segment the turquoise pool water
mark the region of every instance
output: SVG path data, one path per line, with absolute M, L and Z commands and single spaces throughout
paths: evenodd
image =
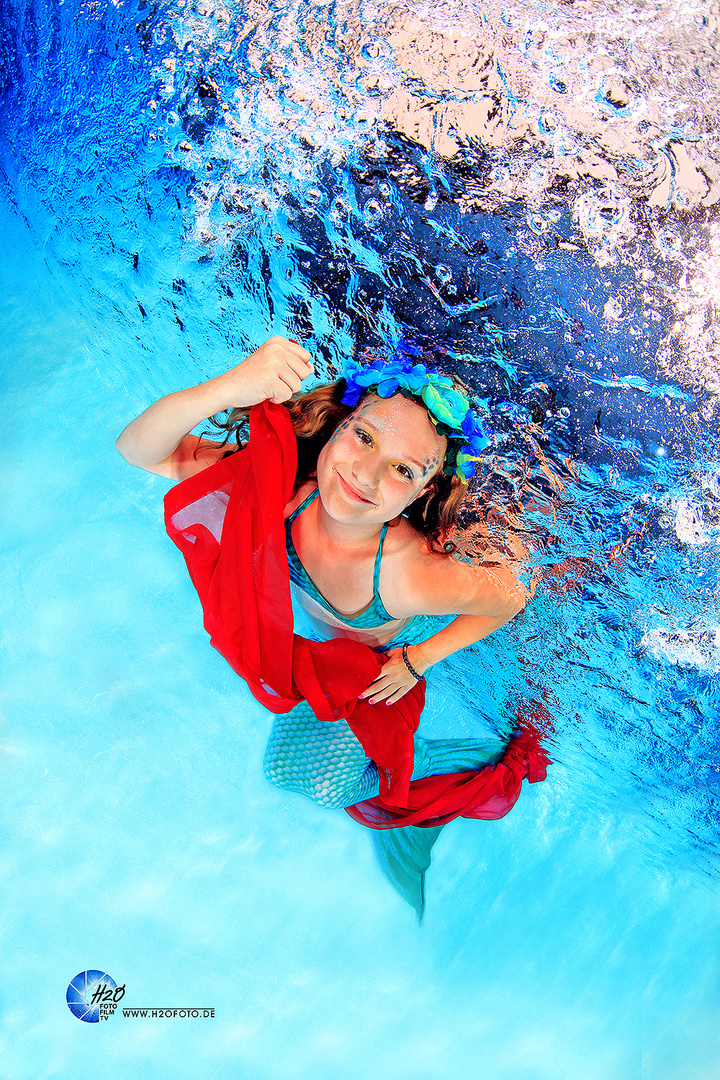
M 8 3 L 2 17 L 2 203 L 3 584 L 1 1011 L 2 1078 L 73 1077 L 90 1068 L 112 1077 L 448 1078 L 487 1072 L 508 1080 L 690 1080 L 716 1076 L 718 1063 L 718 742 L 720 466 L 718 451 L 716 148 L 711 16 L 698 7 L 624 6 L 608 21 L 603 9 L 403 7 Z M 519 498 L 537 564 L 563 564 L 519 621 L 438 674 L 433 724 L 503 726 L 522 708 L 543 720 L 554 761 L 547 783 L 530 788 L 500 823 L 454 822 L 437 843 L 422 931 L 376 867 L 367 835 L 341 812 L 325 812 L 264 782 L 261 761 L 270 721 L 207 643 L 190 582 L 161 525 L 162 480 L 128 469 L 113 450 L 118 430 L 156 396 L 217 373 L 271 332 L 286 332 L 311 346 L 325 375 L 351 347 L 395 338 L 411 329 L 433 340 L 488 408 L 498 452 L 479 479 L 475 498 L 505 507 Z M 133 1007 L 213 1006 L 214 1019 L 112 1017 L 96 1026 L 78 1021 L 64 1004 L 68 982 L 87 968 L 108 971 Z

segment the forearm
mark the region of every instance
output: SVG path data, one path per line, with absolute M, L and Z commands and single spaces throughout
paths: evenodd
M 281 403 L 301 389 L 302 381 L 312 372 L 311 355 L 296 342 L 274 336 L 263 344 L 242 363 L 205 383 L 167 395 L 152 405 L 126 427 L 117 441 L 117 449 L 129 463 L 174 479 L 182 479 L 187 473 L 209 465 L 220 444 L 205 442 L 205 462 L 192 464 L 200 441 L 187 435 L 196 425 L 211 416 L 229 409 L 245 408 L 266 400 Z
M 126 427 L 117 440 L 117 450 L 131 464 L 148 470 L 159 465 L 171 456 L 188 433 L 198 424 L 209 417 L 230 407 L 220 376 L 203 384 L 167 395 L 152 405 Z
M 480 615 L 460 615 L 435 635 L 416 645 L 408 647 L 408 657 L 412 665 L 420 674 L 424 674 L 427 669 L 457 651 L 486 637 L 510 621 L 511 616 L 505 617 L 495 617 Z
M 475 615 L 460 615 L 438 633 L 416 645 L 407 645 L 406 650 L 407 660 L 416 673 L 423 676 L 428 668 L 455 652 L 487 636 L 509 621 L 515 612 L 502 617 Z M 380 674 L 359 697 L 363 699 L 369 698 L 371 704 L 384 700 L 390 704 L 400 699 L 415 684 L 415 679 L 406 664 L 401 646 L 391 650 Z

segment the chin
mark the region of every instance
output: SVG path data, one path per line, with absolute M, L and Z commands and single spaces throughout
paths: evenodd
M 339 478 L 331 468 L 327 470 L 319 470 L 317 475 L 319 496 L 326 513 L 335 520 L 345 523 L 352 523 L 361 519 L 365 521 L 380 513 L 379 509 L 368 502 L 356 501 L 346 494 Z

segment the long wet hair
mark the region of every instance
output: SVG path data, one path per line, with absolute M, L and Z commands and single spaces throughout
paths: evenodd
M 298 460 L 294 491 L 310 480 L 315 479 L 319 454 L 339 426 L 357 407 L 341 403 L 347 386 L 344 378 L 335 382 L 294 396 L 283 404 L 290 416 L 297 442 Z M 426 492 L 415 499 L 402 513 L 411 525 L 426 538 L 430 550 L 436 554 L 451 554 L 455 549 L 455 544 L 447 539 L 448 532 L 456 521 L 466 489 L 459 477 L 438 472 L 430 481 Z M 212 427 L 226 432 L 224 442 L 234 439 L 238 450 L 244 445 L 242 439 L 247 437 L 249 408 L 233 409 L 224 419 L 211 418 Z M 413 401 L 422 406 L 416 397 L 409 397 Z

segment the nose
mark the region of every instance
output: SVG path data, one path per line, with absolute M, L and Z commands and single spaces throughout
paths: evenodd
M 352 466 L 352 470 L 354 481 L 363 492 L 370 492 L 374 491 L 377 485 L 379 464 L 377 460 L 376 455 L 373 451 L 366 451 L 355 460 Z

